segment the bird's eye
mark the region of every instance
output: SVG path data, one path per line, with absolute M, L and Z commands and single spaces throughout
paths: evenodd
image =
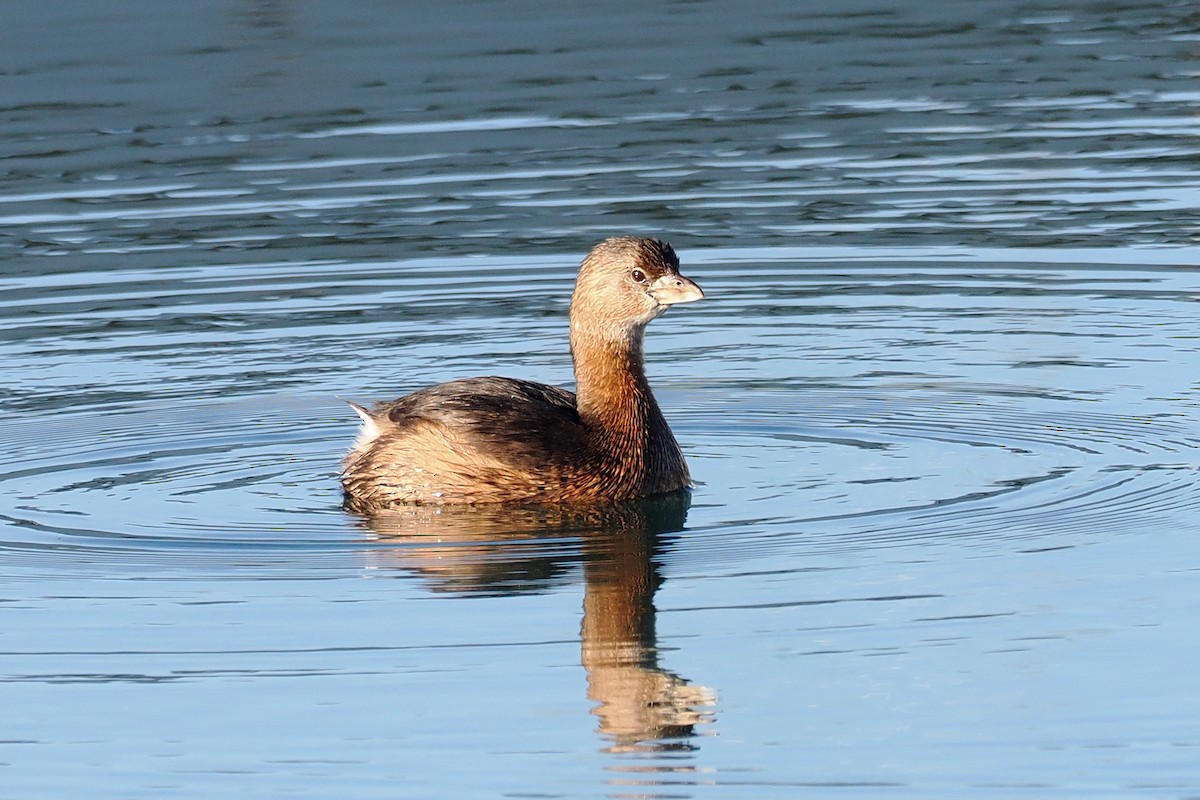
M 640 283 L 645 281 L 646 277 L 644 272 L 639 269 L 634 269 L 631 274 L 633 280 Z

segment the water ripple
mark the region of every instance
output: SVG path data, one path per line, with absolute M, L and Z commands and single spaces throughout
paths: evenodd
M 695 393 L 706 401 L 690 407 L 677 401 L 671 415 L 700 479 L 686 533 L 676 540 L 669 557 L 694 564 L 752 560 L 781 552 L 830 552 L 929 541 L 1049 539 L 1124 530 L 1135 520 L 1194 512 L 1200 504 L 1193 465 L 1185 460 L 1198 442 L 1191 427 L 1176 419 L 1131 417 L 1074 409 L 1070 403 L 970 399 L 946 393 L 893 398 L 846 391 L 771 391 L 725 384 Z M 2 544 L 10 565 L 62 566 L 65 553 L 76 563 L 200 570 L 255 565 L 254 570 L 360 569 L 379 560 L 362 554 L 381 543 L 339 510 L 335 460 L 352 431 L 348 413 L 324 399 L 295 396 L 172 406 L 101 414 L 68 414 L 0 426 L 0 442 L 15 464 L 0 474 L 0 493 L 8 499 Z M 455 551 L 456 522 L 434 516 L 424 527 L 454 559 L 515 561 L 579 557 L 579 536 L 530 528 L 515 544 L 478 550 L 478 536 L 459 533 L 472 549 Z M 428 540 L 390 537 L 382 547 L 428 549 Z

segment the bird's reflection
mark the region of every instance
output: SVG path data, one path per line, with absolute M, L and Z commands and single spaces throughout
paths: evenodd
M 583 539 L 585 587 L 584 610 L 581 628 L 582 661 L 587 674 L 589 698 L 598 704 L 593 711 L 600 720 L 599 731 L 610 740 L 609 750 L 616 752 L 687 748 L 696 725 L 708 721 L 716 696 L 708 689 L 691 683 L 659 666 L 654 595 L 662 581 L 656 557 L 661 535 L 682 529 L 690 497 L 685 492 L 641 509 L 642 515 L 624 521 L 623 527 L 598 532 Z
M 373 537 L 389 544 L 406 546 L 371 549 L 374 568 L 400 568 L 421 574 L 434 591 L 473 594 L 505 594 L 540 589 L 565 580 L 582 560 L 585 588 L 581 634 L 581 660 L 587 675 L 587 692 L 609 753 L 693 750 L 697 725 L 711 721 L 715 694 L 659 666 L 653 597 L 662 580 L 658 561 L 672 534 L 683 529 L 691 496 L 684 492 L 640 501 L 581 506 L 440 508 L 416 506 L 376 515 L 364 521 Z

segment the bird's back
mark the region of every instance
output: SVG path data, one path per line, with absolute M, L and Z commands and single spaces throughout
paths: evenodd
M 563 494 L 569 490 L 572 467 L 586 461 L 586 440 L 573 393 L 560 388 L 523 380 L 490 376 L 442 383 L 375 407 L 367 413 L 364 433 L 346 459 L 343 480 L 351 510 L 365 510 L 405 503 L 490 502 Z

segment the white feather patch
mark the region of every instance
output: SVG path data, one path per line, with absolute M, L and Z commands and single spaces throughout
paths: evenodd
M 371 413 L 368 409 L 352 401 L 345 401 L 351 406 L 361 419 L 362 424 L 360 428 L 354 445 L 354 449 L 358 449 L 367 445 L 380 435 L 380 428 Z

